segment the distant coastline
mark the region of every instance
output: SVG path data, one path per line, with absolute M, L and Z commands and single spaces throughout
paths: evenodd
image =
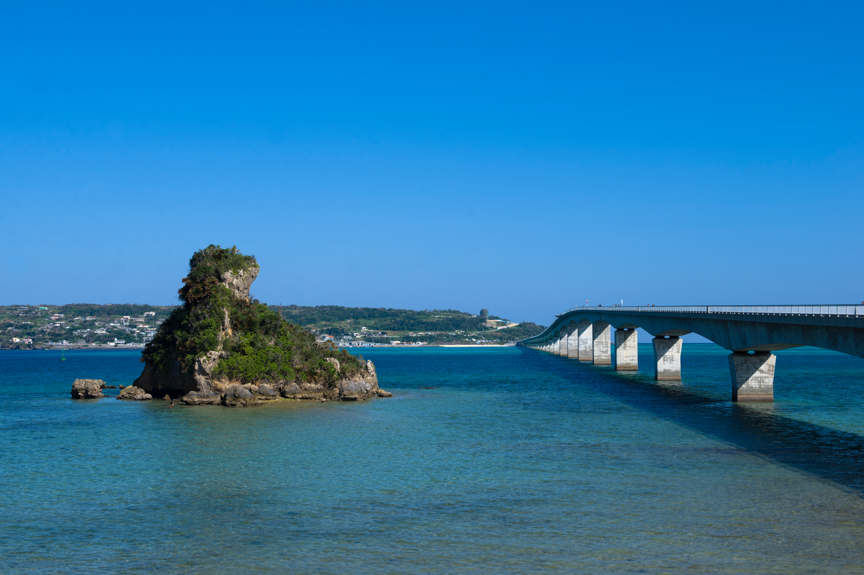
M 65 345 L 19 348 L 12 348 L 0 347 L 0 351 L 47 351 L 98 350 L 112 351 L 121 350 L 143 350 L 145 345 L 127 345 Z M 392 348 L 407 349 L 432 348 L 494 348 L 515 347 L 515 343 L 506 343 L 504 344 L 450 344 L 396 345 L 380 344 L 364 346 L 354 346 L 346 347 L 343 349 L 349 349 Z
M 341 348 L 368 347 L 408 347 L 419 345 L 440 347 L 461 346 L 490 346 L 513 345 L 518 341 L 541 333 L 545 327 L 528 322 L 515 322 L 490 314 L 488 309 L 481 309 L 477 315 L 450 309 L 421 311 L 386 308 L 354 308 L 329 305 L 322 306 L 270 305 L 270 309 L 286 320 L 311 331 L 320 340 L 326 340 Z M 65 304 L 61 305 L 18 305 L 0 306 L 0 349 L 140 349 L 155 337 L 160 327 L 176 306 L 155 306 L 143 304 Z

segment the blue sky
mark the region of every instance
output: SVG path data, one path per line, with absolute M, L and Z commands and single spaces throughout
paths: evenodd
M 836 303 L 864 301 L 861 230 L 864 213 L 864 49 L 860 32 L 864 3 L 428 3 L 164 3 L 0 2 L 0 303 L 134 302 L 172 305 L 192 252 L 214 242 L 256 255 L 263 268 L 252 294 L 267 303 L 477 310 L 547 324 L 554 313 L 588 300 L 600 304 Z

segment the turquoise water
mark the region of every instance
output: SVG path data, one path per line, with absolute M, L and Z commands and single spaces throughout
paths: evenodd
M 142 370 L 135 351 L 67 352 L 63 363 L 58 352 L 0 352 L 0 488 L 0 556 L 2 573 L 492 573 L 862 573 L 864 556 L 864 360 L 810 348 L 778 352 L 774 405 L 732 405 L 725 351 L 713 345 L 684 344 L 682 384 L 653 382 L 651 346 L 640 346 L 641 374 L 622 374 L 527 349 L 371 349 L 362 353 L 377 364 L 381 386 L 397 396 L 360 403 L 288 403 L 247 410 L 207 407 L 167 409 L 164 402 L 72 401 L 68 393 L 75 377 L 101 378 L 112 384 L 129 384 Z

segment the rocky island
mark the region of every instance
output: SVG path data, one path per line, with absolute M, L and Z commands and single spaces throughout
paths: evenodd
M 183 305 L 174 310 L 145 348 L 141 360 L 146 366 L 131 392 L 175 399 L 189 405 L 214 404 L 236 407 L 253 406 L 281 398 L 304 400 L 364 400 L 374 396 L 388 397 L 392 394 L 379 389 L 374 365 L 326 343 L 319 343 L 312 333 L 287 321 L 263 304 L 250 298 L 250 288 L 260 269 L 255 257 L 241 254 L 236 248 L 226 249 L 212 245 L 192 255 L 188 274 L 179 293 Z

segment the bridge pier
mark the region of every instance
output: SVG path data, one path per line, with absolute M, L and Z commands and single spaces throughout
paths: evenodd
M 566 327 L 562 327 L 559 331 L 559 344 L 558 355 L 562 357 L 568 357 L 568 337 L 566 331 Z
M 732 382 L 732 401 L 739 402 L 774 402 L 773 383 L 775 369 L 776 355 L 766 352 L 750 354 L 749 353 L 735 352 L 728 356 Z
M 611 365 L 611 326 L 607 321 L 600 320 L 593 323 L 593 365 Z
M 567 357 L 577 359 L 579 358 L 579 334 L 578 323 L 572 322 L 566 326 L 567 334 Z
M 681 381 L 681 365 L 680 361 L 682 346 L 682 342 L 678 336 L 670 336 L 668 337 L 655 337 L 653 340 L 653 345 L 655 357 L 655 381 Z
M 638 338 L 636 329 L 616 329 L 615 334 L 615 369 L 618 371 L 638 371 Z
M 593 350 L 592 323 L 586 319 L 582 319 L 578 325 L 579 355 L 578 357 L 579 361 L 589 362 L 593 361 Z

